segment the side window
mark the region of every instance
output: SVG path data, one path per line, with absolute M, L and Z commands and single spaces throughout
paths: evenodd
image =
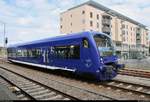
M 84 48 L 89 48 L 89 43 L 87 39 L 88 38 L 84 38 L 83 37 L 82 42 Z
M 80 59 L 80 45 L 70 45 L 68 46 L 59 46 L 51 47 L 51 48 L 50 52 L 54 54 L 52 55 L 54 55 L 56 59 Z
M 74 59 L 80 59 L 80 46 L 78 45 L 71 45 L 70 48 L 69 55 L 71 55 L 67 58 Z
M 19 48 L 17 51 L 17 57 L 21 57 L 22 56 L 22 52 Z
M 25 51 L 25 55 L 24 53 L 25 57 L 32 57 L 36 58 L 41 56 L 42 54 L 42 50 L 40 48 L 36 48 L 34 49 L 26 49 Z

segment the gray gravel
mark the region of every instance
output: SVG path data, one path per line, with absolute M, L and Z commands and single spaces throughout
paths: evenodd
M 122 81 L 125 81 L 138 84 L 145 85 L 150 87 L 150 79 L 148 78 L 144 78 L 131 76 L 123 75 L 116 75 L 118 76 L 114 78 L 114 79 Z

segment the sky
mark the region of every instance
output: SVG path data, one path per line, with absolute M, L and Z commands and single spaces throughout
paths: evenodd
M 13 44 L 31 41 L 50 37 L 62 35 L 60 33 L 59 27 L 60 13 L 65 11 L 70 8 L 90 0 L 0 0 L 0 46 L 4 45 L 3 44 L 3 25 L 5 25 L 1 22 L 5 22 L 6 26 L 6 35 L 8 38 L 8 44 Z M 150 0 L 93 0 L 103 5 L 120 13 L 147 26 L 147 27 L 150 31 Z

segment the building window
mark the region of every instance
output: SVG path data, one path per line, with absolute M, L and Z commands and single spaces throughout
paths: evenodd
M 99 28 L 99 23 L 97 21 L 97 28 Z
M 99 20 L 99 14 L 97 14 L 97 20 Z
M 85 24 L 85 19 L 84 20 L 83 18 L 82 23 Z
M 61 19 L 60 17 L 60 21 L 63 21 L 62 17 Z
M 93 18 L 93 14 L 94 13 L 90 12 L 90 18 Z
M 123 23 L 122 28 L 125 28 L 125 25 Z
M 70 15 L 71 17 L 72 19 L 72 14 Z
M 72 22 L 70 25 L 72 26 Z
M 92 28 L 93 24 L 93 21 L 90 21 L 90 25 Z
M 125 37 L 123 37 L 123 41 L 125 41 Z
M 85 11 L 83 9 L 82 14 L 85 14 Z
M 128 29 L 128 25 L 126 25 L 127 30 Z
M 63 26 L 61 24 L 61 30 Z
M 127 34 L 128 36 L 128 31 L 126 32 Z
M 122 32 L 123 36 L 125 33 L 125 31 L 123 29 Z

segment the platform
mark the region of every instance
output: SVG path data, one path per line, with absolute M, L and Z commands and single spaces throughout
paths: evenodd
M 18 100 L 18 98 L 5 86 L 0 84 L 0 101 L 3 100 Z

